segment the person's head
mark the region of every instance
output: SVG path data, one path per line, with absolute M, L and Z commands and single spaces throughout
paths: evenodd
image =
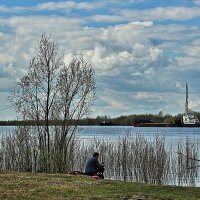
M 98 159 L 99 155 L 99 153 L 98 152 L 94 152 L 93 154 L 93 158 L 94 157 Z

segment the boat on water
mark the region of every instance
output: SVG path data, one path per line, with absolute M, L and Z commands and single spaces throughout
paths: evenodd
M 102 126 L 116 126 L 118 124 L 116 124 L 111 121 L 101 121 L 99 125 Z
M 193 111 L 190 108 L 189 110 L 188 103 L 188 86 L 186 82 L 186 97 L 185 108 L 185 112 L 182 117 L 182 126 L 187 127 L 200 127 L 200 123 L 199 119 L 195 116 Z
M 148 119 L 141 119 L 139 120 L 135 120 L 134 125 L 136 127 L 172 127 L 173 125 L 172 123 L 168 123 L 160 122 L 161 123 L 157 122 L 154 122 Z
M 200 127 L 200 123 L 199 119 L 195 116 L 193 112 L 189 111 L 189 112 L 183 114 L 183 120 L 182 118 L 183 122 L 182 120 L 182 126 L 187 127 Z

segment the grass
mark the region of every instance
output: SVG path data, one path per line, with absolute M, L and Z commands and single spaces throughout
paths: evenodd
M 32 173 L 20 173 L 9 172 L 5 173 L 0 173 L 0 199 L 6 199 L 11 200 L 18 199 L 22 200 L 25 199 L 32 200 L 37 199 L 41 200 L 45 199 L 58 200 L 69 199 L 92 200 L 111 199 L 134 200 L 194 200 L 200 200 L 200 188 L 184 187 L 165 186 L 157 185 L 151 185 L 127 182 L 106 180 L 96 180 L 85 176 L 77 175 L 78 176 L 63 174 L 54 174 Z

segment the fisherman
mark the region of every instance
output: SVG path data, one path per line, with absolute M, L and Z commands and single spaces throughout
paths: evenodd
M 85 170 L 84 174 L 86 175 L 93 176 L 98 176 L 100 178 L 104 178 L 103 173 L 105 169 L 104 168 L 104 163 L 102 163 L 100 164 L 98 160 L 99 156 L 99 153 L 98 152 L 94 152 L 92 157 L 89 158 L 86 164 Z

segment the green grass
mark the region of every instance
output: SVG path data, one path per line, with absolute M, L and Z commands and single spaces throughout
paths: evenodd
M 5 173 L 0 173 L 0 199 L 6 199 L 10 200 L 19 199 L 21 200 L 26 199 L 30 200 L 37 199 L 41 200 L 46 199 L 56 200 L 71 199 L 77 199 L 84 200 L 89 199 L 93 200 L 110 199 L 135 200 L 187 200 L 200 199 L 200 188 L 185 187 L 163 186 L 134 183 L 118 181 L 102 180 L 97 180 L 84 176 L 76 175 L 78 176 L 63 174 L 54 174 L 32 173 L 20 173 L 9 172 Z

